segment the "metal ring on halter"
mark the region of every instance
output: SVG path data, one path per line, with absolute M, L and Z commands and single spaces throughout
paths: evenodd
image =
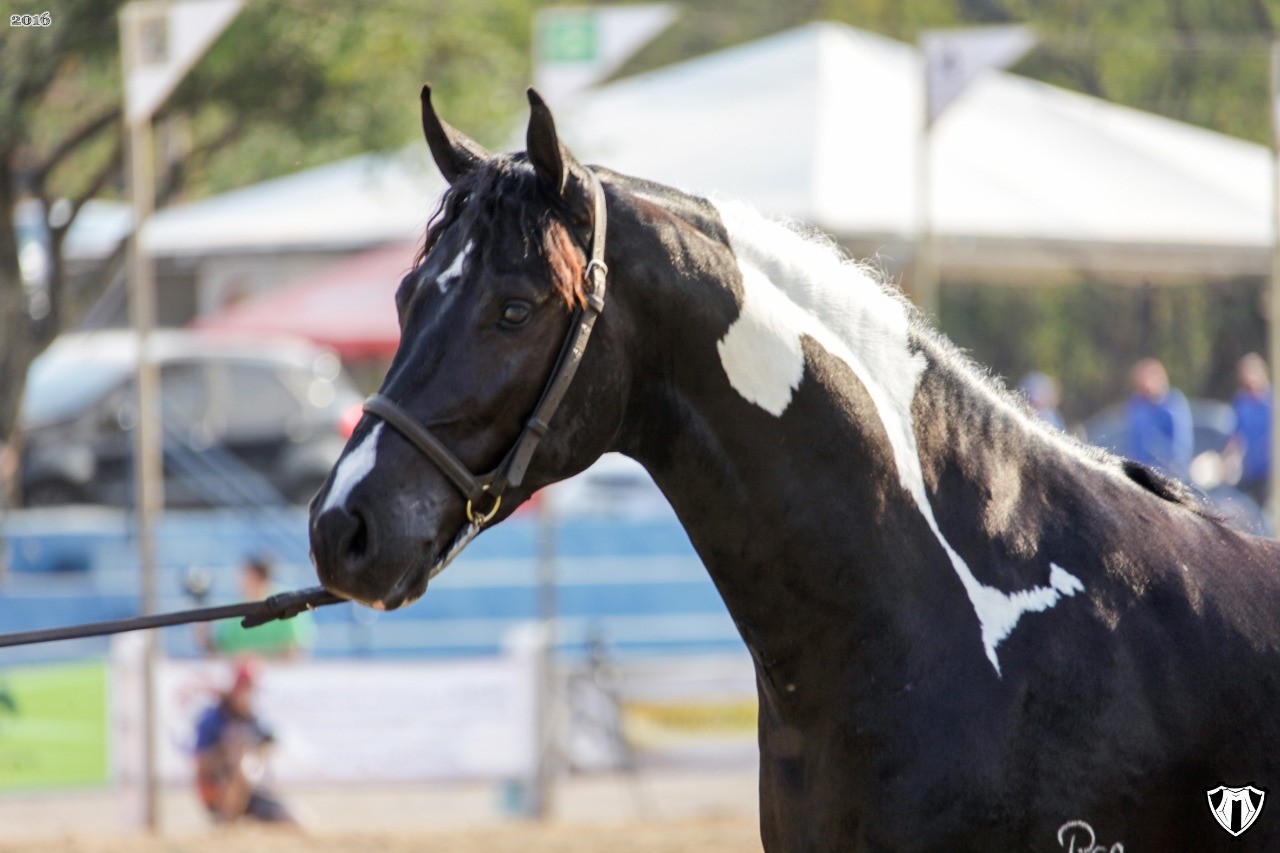
M 477 518 L 473 511 L 473 502 L 469 499 L 466 505 L 466 515 L 469 521 L 476 523 L 482 526 L 488 523 L 496 514 L 500 506 L 502 497 L 501 495 L 497 495 L 491 509 L 486 513 Z M 488 486 L 484 486 L 484 490 L 488 493 Z
M 603 276 L 607 276 L 608 272 L 608 265 L 602 260 L 596 259 L 589 260 L 584 273 L 584 278 L 588 280 L 590 279 L 593 267 L 598 268 Z

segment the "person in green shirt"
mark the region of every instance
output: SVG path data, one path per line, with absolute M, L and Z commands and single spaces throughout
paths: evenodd
M 229 656 L 252 655 L 264 658 L 292 658 L 307 654 L 314 644 L 316 629 L 312 615 L 305 612 L 291 619 L 272 621 L 251 629 L 242 628 L 238 619 L 230 619 L 219 622 L 211 629 L 205 622 L 196 625 L 196 640 L 207 653 Z M 272 565 L 261 557 L 250 557 L 242 564 L 240 577 L 241 591 L 245 601 L 255 601 L 264 599 L 274 592 L 271 585 Z

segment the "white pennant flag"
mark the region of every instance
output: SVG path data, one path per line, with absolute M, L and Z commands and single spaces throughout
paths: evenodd
M 920 36 L 920 45 L 926 67 L 927 126 L 931 124 L 977 75 L 986 70 L 1006 68 L 1015 63 L 1035 45 L 1037 38 L 1028 26 L 1011 25 L 940 31 L 927 31 Z
M 131 31 L 134 44 L 125 54 L 125 95 L 127 120 L 131 125 L 149 119 L 201 56 L 242 9 L 243 0 L 182 0 L 178 2 L 133 2 L 121 11 L 121 25 Z
M 677 13 L 674 5 L 662 3 L 608 8 L 566 7 L 545 9 L 537 13 L 534 23 L 534 67 L 535 85 L 546 100 L 554 106 L 564 106 L 584 91 L 618 69 L 637 51 L 675 20 Z

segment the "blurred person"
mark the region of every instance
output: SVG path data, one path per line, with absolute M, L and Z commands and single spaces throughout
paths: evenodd
M 230 688 L 219 694 L 217 702 L 202 714 L 197 724 L 195 753 L 197 793 L 215 822 L 230 822 L 245 818 L 266 822 L 296 825 L 297 821 L 278 797 L 264 785 L 267 753 L 274 742 L 274 736 L 258 717 L 253 706 L 258 674 L 256 665 L 250 660 L 245 660 L 236 666 Z
M 1193 444 L 1190 408 L 1183 393 L 1170 385 L 1167 373 L 1162 363 L 1154 358 L 1144 358 L 1135 363 L 1131 372 L 1132 393 L 1128 401 L 1129 457 L 1184 482 L 1188 481 Z
M 1033 411 L 1043 420 L 1060 430 L 1066 428 L 1063 419 L 1057 408 L 1061 399 L 1057 381 L 1045 373 L 1033 370 L 1024 376 L 1018 386 Z
M 220 621 L 211 630 L 207 623 L 197 623 L 194 627 L 197 642 L 205 652 L 211 654 L 234 655 L 248 653 L 267 658 L 292 658 L 307 654 L 314 644 L 315 626 L 312 614 L 305 612 L 289 619 L 271 621 L 251 629 L 241 627 L 239 618 Z M 250 557 L 242 564 L 240 572 L 240 590 L 244 601 L 259 601 L 278 591 L 271 585 L 272 564 L 262 557 Z
M 1237 422 L 1224 454 L 1236 461 L 1240 468 L 1239 489 L 1247 494 L 1261 507 L 1267 502 L 1271 463 L 1271 425 L 1273 402 L 1266 362 L 1258 353 L 1249 353 L 1240 359 L 1237 366 L 1238 390 L 1231 403 Z

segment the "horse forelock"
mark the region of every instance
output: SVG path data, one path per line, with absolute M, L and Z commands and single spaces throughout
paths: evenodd
M 422 243 L 415 257 L 415 268 L 426 259 L 445 231 L 464 220 L 469 230 L 468 236 L 482 256 L 490 256 L 500 268 L 508 268 L 533 258 L 545 268 L 552 288 L 570 309 L 587 304 L 584 286 L 586 258 L 583 239 L 576 236 L 570 224 L 570 215 L 564 204 L 550 198 L 538 185 L 532 169 L 519 158 L 505 156 L 497 158 L 484 168 L 457 181 L 442 196 L 428 223 Z M 520 246 L 520 256 L 499 258 L 494 255 L 510 245 Z

